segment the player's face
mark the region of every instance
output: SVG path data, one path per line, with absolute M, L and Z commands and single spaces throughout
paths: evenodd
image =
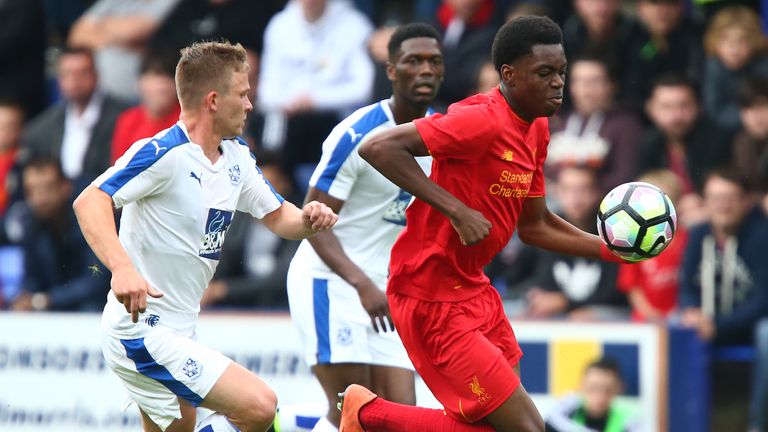
M 562 104 L 567 67 L 567 63 L 562 44 L 554 45 L 533 45 L 531 55 L 527 55 L 516 60 L 512 66 L 504 65 L 502 69 L 503 81 L 511 103 L 516 113 L 524 119 L 530 121 L 538 117 L 547 117 L 553 115 Z
M 231 75 L 229 89 L 220 96 L 220 108 L 217 115 L 219 122 L 221 131 L 223 136 L 234 136 L 241 135 L 243 131 L 247 114 L 251 111 L 253 107 L 248 96 L 248 93 L 250 88 L 248 79 L 247 71 L 233 71 Z
M 402 42 L 399 55 L 394 63 L 388 63 L 387 69 L 388 77 L 393 82 L 393 91 L 397 98 L 419 107 L 426 107 L 433 101 L 438 91 L 443 78 L 444 71 L 443 58 L 438 41 L 432 38 L 420 37 L 408 39 Z

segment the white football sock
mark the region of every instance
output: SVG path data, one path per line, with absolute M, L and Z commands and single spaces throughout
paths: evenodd
M 333 425 L 327 418 L 326 416 L 321 417 L 312 430 L 312 432 L 338 432 L 338 428 Z
M 218 413 L 214 413 L 198 422 L 196 428 L 196 432 L 241 432 L 223 415 Z

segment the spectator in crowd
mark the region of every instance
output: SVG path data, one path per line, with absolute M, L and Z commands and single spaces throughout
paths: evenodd
M 481 65 L 477 73 L 475 93 L 485 93 L 490 91 L 500 84 L 500 79 L 494 65 L 490 60 Z
M 122 102 L 99 91 L 97 87 L 98 78 L 91 52 L 83 48 L 68 48 L 63 51 L 58 60 L 57 78 L 63 99 L 63 102 L 51 107 L 29 122 L 22 138 L 22 163 L 28 158 L 42 155 L 60 160 L 65 177 L 74 181 L 77 188 L 83 187 L 107 168 L 110 160 L 110 146 L 117 116 L 128 107 Z
M 290 262 L 300 242 L 284 239 L 274 234 L 258 220 L 248 215 L 237 212 L 227 233 L 227 240 L 222 250 L 222 256 L 216 271 L 206 290 L 201 303 L 202 307 L 245 307 L 274 308 L 287 309 L 286 276 Z M 301 202 L 301 198 L 294 193 L 290 177 L 283 171 L 279 162 L 274 156 L 259 159 L 259 165 L 264 176 L 281 196 L 292 202 Z
M 743 82 L 739 93 L 740 115 L 742 128 L 733 141 L 734 165 L 749 178 L 762 194 L 768 193 L 768 78 L 761 78 L 751 77 Z M 768 204 L 765 208 L 768 213 Z
M 562 399 L 550 413 L 545 420 L 547 432 L 630 432 L 642 430 L 637 414 L 627 407 L 621 405 L 616 399 L 624 390 L 624 385 L 619 364 L 611 358 L 603 357 L 588 364 L 583 375 L 580 394 L 570 395 Z
M 683 74 L 698 84 L 701 80 L 701 71 L 704 60 L 701 27 L 685 14 L 685 0 L 638 0 L 637 5 L 637 16 L 641 25 L 630 46 L 626 48 L 628 56 L 624 73 L 620 80 L 622 99 L 639 108 L 649 95 L 654 78 L 667 73 L 678 73 Z
M 690 229 L 689 241 L 685 253 L 681 278 L 681 295 L 680 299 L 683 325 L 695 328 L 703 339 L 722 344 L 751 343 L 755 324 L 759 318 L 768 315 L 768 275 L 766 266 L 768 254 L 764 246 L 768 243 L 768 221 L 759 209 L 755 208 L 749 182 L 740 172 L 734 169 L 720 169 L 712 171 L 707 177 L 704 192 L 704 202 L 709 215 L 709 222 Z
M 527 297 L 528 304 L 526 315 L 533 318 L 550 318 L 566 316 L 573 319 L 624 319 L 628 317 L 629 311 L 626 297 L 615 288 L 618 264 L 596 260 L 558 254 L 524 245 L 523 254 L 532 254 L 534 258 L 521 258 L 532 265 L 532 274 L 520 285 L 523 289 L 528 288 Z M 560 210 L 560 215 L 567 221 L 582 230 L 596 234 L 596 222 L 597 207 L 601 197 L 597 182 L 597 175 L 594 170 L 586 167 L 574 166 L 564 168 L 559 172 L 554 187 L 554 194 Z
M 620 264 L 617 283 L 618 289 L 627 294 L 632 310 L 632 318 L 636 321 L 662 321 L 676 308 L 679 291 L 679 280 L 680 270 L 687 241 L 687 229 L 679 217 L 675 232 L 673 241 L 659 257 L 633 264 Z M 679 180 L 670 170 L 658 169 L 644 174 L 637 180 L 655 185 L 661 189 L 675 205 L 680 197 L 681 187 Z
M 0 101 L 0 217 L 2 217 L 19 188 L 14 168 L 16 164 L 24 118 L 23 108 L 14 102 L 8 102 Z
M 285 0 L 181 0 L 166 17 L 149 40 L 147 48 L 151 51 L 177 51 L 197 41 L 223 39 L 243 45 L 248 51 L 259 54 L 262 50 L 264 31 L 270 18 L 285 5 Z
M 397 26 L 387 24 L 376 29 L 372 34 L 368 41 L 368 48 L 371 58 L 374 63 L 374 78 L 372 94 L 369 101 L 378 101 L 386 98 L 391 95 L 391 83 L 387 77 L 386 68 L 386 64 L 389 58 L 387 45 Z
M 133 143 L 140 139 L 152 136 L 161 131 L 174 125 L 179 118 L 180 108 L 177 97 L 174 75 L 177 58 L 169 54 L 155 54 L 149 53 L 143 58 L 139 80 L 139 91 L 141 104 L 123 112 L 117 119 L 113 135 L 111 154 L 111 163 L 115 162 Z
M 297 184 L 304 185 L 320 157 L 322 142 L 341 117 L 369 100 L 373 82 L 373 66 L 367 51 L 367 41 L 373 29 L 365 16 L 354 8 L 347 0 L 291 0 L 285 8 L 271 19 L 264 35 L 264 48 L 259 86 L 259 106 L 265 113 L 264 146 L 270 149 L 282 146 L 286 166 L 291 174 L 298 177 Z
M 711 172 L 707 177 L 704 188 L 704 201 L 710 217 L 709 222 L 691 229 L 683 263 L 680 287 L 681 324 L 697 331 L 701 339 L 718 345 L 755 344 L 759 347 L 753 370 L 753 391 L 750 410 L 751 421 L 755 427 L 766 427 L 766 411 L 768 383 L 768 322 L 765 318 L 768 314 L 768 254 L 765 247 L 768 242 L 768 221 L 763 213 L 754 206 L 749 182 L 740 171 L 733 169 L 722 169 Z
M 51 158 L 37 158 L 28 162 L 23 170 L 22 175 L 25 198 L 29 212 L 23 238 L 24 264 L 24 276 L 22 290 L 12 304 L 12 309 L 19 311 L 40 311 L 44 310 L 65 311 L 97 311 L 103 308 L 109 288 L 110 276 L 100 263 L 87 244 L 81 232 L 71 207 L 73 195 L 72 183 L 63 174 L 58 160 Z
M 14 102 L 22 106 L 26 115 L 32 117 L 44 109 L 46 102 L 46 95 L 44 55 L 46 50 L 45 19 L 44 12 L 41 0 L 5 0 L 0 2 L 0 22 L 2 26 L 0 30 L 0 76 L 0 100 Z
M 495 14 L 494 0 L 443 0 L 442 4 L 437 8 L 435 27 L 440 31 L 443 38 L 443 51 L 446 71 L 451 71 L 446 75 L 435 103 L 435 108 L 440 111 L 444 111 L 447 106 L 471 95 L 475 89 L 474 83 L 479 67 L 489 59 L 490 53 L 488 48 L 491 44 L 500 22 L 494 20 L 495 15 L 501 18 L 501 14 Z
M 573 0 L 575 13 L 568 18 L 563 27 L 563 37 L 564 47 L 568 58 L 574 58 L 585 51 L 596 50 L 603 53 L 604 57 L 622 69 L 616 71 L 618 76 L 623 76 L 624 72 L 622 66 L 624 65 L 626 50 L 638 32 L 638 24 L 621 13 L 619 0 Z
M 712 19 L 705 34 L 704 45 L 708 56 L 705 67 L 702 92 L 704 107 L 710 118 L 727 131 L 734 132 L 741 127 L 737 97 L 740 81 L 749 76 L 759 76 L 768 79 L 768 41 L 762 30 L 759 14 L 747 6 L 731 6 L 722 9 Z
M 638 173 L 660 168 L 670 169 L 680 179 L 682 192 L 677 209 L 684 217 L 701 213 L 702 205 L 700 195 L 705 174 L 715 168 L 729 163 L 731 154 L 728 136 L 701 112 L 693 83 L 685 77 L 675 74 L 660 76 L 653 85 L 650 99 L 646 102 L 646 111 L 654 126 L 645 132 L 640 147 L 638 161 Z
M 552 179 L 557 169 L 570 165 L 587 165 L 597 170 L 599 190 L 603 195 L 614 187 L 635 177 L 635 167 L 637 160 L 637 149 L 643 128 L 640 119 L 631 111 L 618 107 L 614 100 L 617 86 L 609 65 L 599 55 L 585 55 L 571 61 L 569 67 L 569 87 L 572 109 L 560 114 L 549 123 L 553 132 L 548 149 L 545 171 L 546 176 Z
M 94 52 L 98 72 L 101 79 L 101 87 L 107 93 L 130 102 L 138 100 L 138 90 L 137 85 L 142 51 L 148 39 L 171 9 L 180 0 L 98 0 L 74 23 L 69 36 L 69 45 L 87 47 Z

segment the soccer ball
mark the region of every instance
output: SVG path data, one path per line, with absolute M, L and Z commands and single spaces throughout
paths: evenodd
M 600 204 L 597 221 L 599 235 L 613 253 L 625 260 L 634 262 L 644 260 L 655 256 L 662 252 L 671 242 L 675 232 L 677 223 L 675 210 L 671 201 L 659 188 L 651 184 L 640 182 L 630 182 L 618 186 L 609 192 Z

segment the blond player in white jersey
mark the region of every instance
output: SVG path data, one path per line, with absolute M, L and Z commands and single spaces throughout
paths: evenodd
M 405 224 L 405 211 L 412 197 L 380 174 L 357 154 L 357 147 L 375 133 L 426 115 L 444 76 L 439 34 L 431 26 L 424 24 L 407 24 L 396 29 L 389 42 L 388 76 L 392 83 L 393 94 L 391 98 L 360 109 L 341 122 L 330 134 L 323 145 L 323 156 L 311 179 L 307 199 L 323 202 L 340 214 L 340 221 L 334 228 L 302 243 L 292 261 L 288 274 L 288 291 L 291 316 L 304 342 L 306 361 L 320 382 L 329 401 L 329 411 L 314 427 L 313 432 L 335 432 L 341 419 L 336 408 L 337 395 L 353 383 L 369 383 L 375 391 L 401 403 L 415 404 L 413 367 L 391 323 L 385 293 L 391 248 Z M 431 157 L 420 161 L 425 172 L 430 170 Z
M 112 274 L 111 292 L 101 320 L 104 333 L 102 348 L 108 365 L 118 376 L 140 409 L 144 431 L 186 432 L 195 430 L 197 405 L 220 413 L 229 421 L 223 423 L 229 430 L 264 431 L 272 424 L 276 407 L 276 395 L 260 378 L 223 355 L 194 341 L 200 297 L 214 273 L 228 226 L 236 209 L 256 216 L 271 230 L 284 238 L 301 239 L 332 227 L 338 217 L 324 204 L 309 201 L 301 210 L 278 196 L 262 176 L 246 145 L 234 137 L 242 132 L 246 114 L 253 108 L 247 96 L 249 88 L 244 48 L 224 42 L 204 42 L 183 49 L 176 71 L 176 85 L 182 110 L 179 123 L 149 139 L 139 141 L 77 198 L 74 205 L 80 226 L 90 246 Z M 123 208 L 119 237 L 114 223 L 113 206 Z M 199 430 L 214 431 L 210 423 Z

